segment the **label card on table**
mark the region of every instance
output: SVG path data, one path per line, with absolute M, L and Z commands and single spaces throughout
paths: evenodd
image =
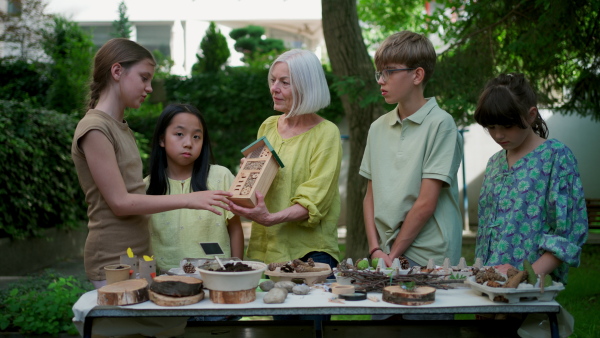
M 219 244 L 220 243 L 214 242 L 208 242 L 206 243 L 199 243 L 206 255 L 211 256 L 219 255 L 223 255 L 224 253 L 222 249 Z

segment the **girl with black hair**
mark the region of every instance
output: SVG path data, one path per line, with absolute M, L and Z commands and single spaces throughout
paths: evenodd
M 171 104 L 165 108 L 158 119 L 152 141 L 152 150 L 150 158 L 150 175 L 145 178 L 148 195 L 171 195 L 184 194 L 197 191 L 218 190 L 227 190 L 234 180 L 234 176 L 227 168 L 214 164 L 209 135 L 205 120 L 199 111 L 194 106 L 183 104 Z M 153 214 L 150 221 L 151 247 L 159 270 L 164 271 L 178 267 L 181 260 L 186 257 L 201 258 L 208 257 L 198 243 L 203 242 L 218 242 L 227 257 L 243 258 L 244 241 L 240 218 L 228 211 L 218 215 L 206 210 L 179 209 Z
M 588 231 L 587 215 L 582 184 L 574 155 L 568 147 L 556 139 L 548 139 L 548 129 L 537 108 L 537 100 L 534 91 L 523 75 L 514 73 L 501 75 L 489 81 L 479 99 L 474 118 L 503 149 L 490 158 L 487 165 L 479 200 L 479 222 L 475 257 L 481 257 L 485 266 L 499 265 L 498 270 L 505 271 L 512 265 L 522 270 L 524 259 L 528 260 L 537 274 L 551 274 L 554 280 L 566 283 L 569 267 L 577 267 L 580 261 L 581 247 L 585 243 Z

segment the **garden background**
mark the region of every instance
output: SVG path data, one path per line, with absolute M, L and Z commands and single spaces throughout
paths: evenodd
M 594 1 L 482 1 L 454 6 L 451 2 L 439 1 L 441 12 L 423 13 L 419 1 L 361 1 L 323 0 L 323 25 L 330 61 L 324 65 L 332 96 L 332 105 L 320 113 L 337 124 L 344 116 L 349 126 L 351 147 L 350 173 L 358 164 L 369 122 L 390 108 L 381 103 L 372 80 L 374 69 L 368 51 L 403 22 L 405 27 L 442 36 L 450 46 L 439 57 L 436 73 L 426 91 L 433 93 L 461 126 L 472 122 L 472 109 L 480 89 L 488 78 L 502 71 L 518 69 L 540 84 L 541 104 L 560 113 L 590 116 L 597 120 L 600 114 L 598 89 L 600 81 L 598 27 L 599 3 Z M 35 243 L 51 231 L 66 232 L 85 231 L 86 207 L 70 157 L 71 138 L 77 122 L 85 112 L 86 86 L 95 48 L 89 35 L 67 18 L 46 13 L 44 0 L 10 1 L 20 7 L 21 13 L 0 12 L 3 28 L 0 41 L 19 45 L 18 55 L 0 59 L 0 163 L 0 237 L 8 248 Z M 157 116 L 168 102 L 185 102 L 199 107 L 208 121 L 217 162 L 235 172 L 242 148 L 255 139 L 256 129 L 265 118 L 274 113 L 267 85 L 267 68 L 273 58 L 287 47 L 273 39 L 264 39 L 262 27 L 249 26 L 232 33 L 244 54 L 244 67 L 226 66 L 229 53 L 217 28 L 211 24 L 201 45 L 196 66 L 190 77 L 171 76 L 171 61 L 158 51 L 155 56 L 159 64 L 153 84 L 155 92 L 140 109 L 127 111 L 125 118 L 135 132 L 142 159 L 147 162 L 151 136 Z M 32 276 L 0 291 L 0 331 L 47 333 L 72 332 L 70 307 L 81 293 L 91 288 L 80 274 L 64 275 L 51 271 L 40 274 L 33 261 L 30 267 L 24 265 L 18 274 Z M 596 281 L 600 274 L 598 245 L 585 245 L 581 268 L 572 269 L 568 288 L 557 298 L 576 318 L 576 337 L 597 336 L 600 287 Z M 364 187 L 359 184 L 348 191 L 348 234 L 342 246 L 347 257 L 366 257 L 361 208 L 354 207 L 364 194 Z M 127 37 L 129 24 L 125 6 L 115 12 L 114 35 Z M 473 246 L 465 245 L 462 250 L 468 262 L 472 262 Z M 462 20 L 450 20 L 453 13 L 461 16 Z M 339 26 L 327 26 L 339 20 Z M 0 276 L 9 271 L 0 269 Z

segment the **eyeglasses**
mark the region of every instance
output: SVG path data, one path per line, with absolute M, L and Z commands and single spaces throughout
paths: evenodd
M 379 81 L 380 78 L 383 77 L 383 81 L 386 82 L 387 82 L 391 73 L 398 71 L 407 71 L 417 69 L 415 68 L 400 68 L 398 69 L 385 69 L 380 72 L 375 71 L 375 77 L 376 81 Z

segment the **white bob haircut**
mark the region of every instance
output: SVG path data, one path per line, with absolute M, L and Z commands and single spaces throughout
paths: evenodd
M 290 111 L 285 117 L 291 117 L 304 114 L 314 113 L 326 107 L 330 104 L 330 94 L 323 68 L 319 60 L 315 54 L 307 50 L 297 49 L 292 49 L 282 54 L 274 61 L 269 70 L 269 78 L 270 80 L 273 68 L 278 62 L 283 62 L 287 63 L 289 69 L 290 83 L 292 87 L 292 106 Z

